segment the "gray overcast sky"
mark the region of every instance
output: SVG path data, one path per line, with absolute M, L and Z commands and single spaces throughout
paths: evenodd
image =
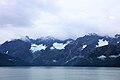
M 15 38 L 18 38 L 27 35 L 33 38 L 35 38 L 43 36 L 52 36 L 61 39 L 72 38 L 76 38 L 85 34 L 90 33 L 96 33 L 102 35 L 113 35 L 117 33 L 120 33 L 120 0 L 0 0 L 0 42 L 4 42 L 3 41 Z

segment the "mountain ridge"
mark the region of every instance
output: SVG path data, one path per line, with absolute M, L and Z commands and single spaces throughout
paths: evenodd
M 32 39 L 27 36 L 25 39 L 16 39 L 11 41 L 7 41 L 4 43 L 0 45 L 0 51 L 1 53 L 9 55 L 13 57 L 17 57 L 20 58 L 20 59 L 28 62 L 32 64 L 30 65 L 41 66 L 120 66 L 119 58 L 120 58 L 118 53 L 120 53 L 120 49 L 118 48 L 120 43 L 120 35 L 118 34 L 115 35 L 115 37 L 104 36 L 100 36 L 94 33 L 90 33 L 92 34 L 88 34 L 82 37 L 80 37 L 75 40 L 71 39 L 61 40 L 51 37 L 43 38 L 43 37 L 35 39 Z M 99 56 L 94 56 L 97 54 Z M 111 65 L 110 63 L 111 61 Z M 106 51 L 108 52 L 105 52 Z M 114 54 L 111 54 L 112 53 Z

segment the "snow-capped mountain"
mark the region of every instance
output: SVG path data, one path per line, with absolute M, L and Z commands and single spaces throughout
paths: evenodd
M 75 40 L 71 39 L 63 40 L 56 39 L 52 37 L 43 37 L 35 39 L 31 39 L 28 37 L 20 39 L 16 39 L 11 41 L 7 41 L 0 46 L 0 51 L 1 53 L 9 55 L 13 57 L 17 57 L 21 59 L 31 63 L 33 65 L 42 65 L 49 66 L 53 65 L 64 66 L 120 66 L 120 63 L 116 63 L 119 61 L 120 55 L 120 50 L 119 46 L 120 40 L 120 36 L 119 34 L 115 35 L 115 37 L 104 36 L 100 36 L 96 34 L 89 34 L 82 37 L 80 37 Z M 114 65 L 113 64 L 114 62 Z

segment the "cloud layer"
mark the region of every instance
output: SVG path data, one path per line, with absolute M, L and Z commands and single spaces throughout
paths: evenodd
M 97 33 L 103 35 L 113 35 L 117 33 L 120 33 L 120 22 L 119 24 L 120 18 L 120 1 L 118 0 L 0 0 L 0 39 L 1 37 L 0 42 L 2 42 L 8 39 L 16 38 L 27 35 L 33 38 L 44 36 L 52 36 L 60 39 L 71 38 L 76 38 L 85 34 L 90 33 Z

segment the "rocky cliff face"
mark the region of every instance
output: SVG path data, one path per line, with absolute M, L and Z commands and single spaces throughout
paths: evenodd
M 6 54 L 1 54 L 0 52 L 0 66 L 27 66 L 31 64 L 27 62 L 26 62 L 23 60 L 13 57 L 10 56 Z
M 31 45 L 31 43 L 30 42 L 26 42 L 19 39 L 15 39 L 17 40 L 9 41 L 10 42 L 7 41 L 0 46 L 0 51 L 1 53 L 9 55 L 13 57 L 17 57 L 23 60 L 28 61 L 32 59 L 32 54 L 29 49 L 30 49 Z

